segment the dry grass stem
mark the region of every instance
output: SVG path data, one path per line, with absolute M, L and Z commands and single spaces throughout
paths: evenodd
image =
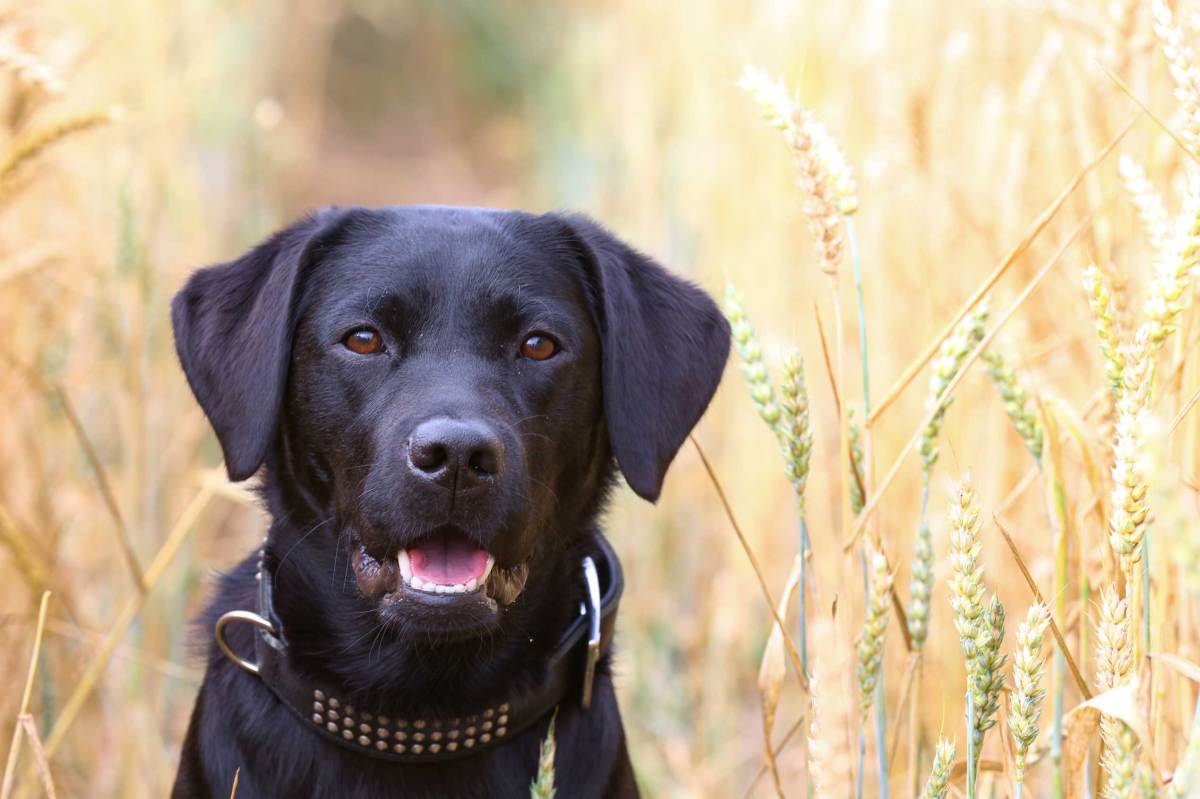
M 0 786 L 0 799 L 8 799 L 13 789 L 17 765 L 19 758 L 22 726 L 20 721 L 28 712 L 29 704 L 32 696 L 46 620 L 46 616 L 51 593 L 47 591 L 42 594 L 39 607 L 35 632 L 25 683 L 11 740 L 2 782 Z
M 774 622 L 781 631 L 785 648 L 799 681 L 807 691 L 808 680 L 803 668 L 799 653 L 776 608 L 776 604 L 766 583 L 760 564 L 734 515 L 725 492 L 700 444 L 693 435 L 689 435 L 689 439 L 696 450 L 708 476 L 717 493 L 728 520 L 733 529 L 757 579 L 761 593 L 771 612 Z
M 1062 633 L 1052 616 L 1049 620 L 1049 626 L 1059 651 L 1063 654 L 1079 691 L 1085 700 L 1092 699 L 1092 693 L 1067 645 Z M 1045 606 L 1049 606 L 1033 579 L 1010 534 L 997 517 L 993 514 L 993 520 L 1013 555 L 1015 561 L 1031 592 L 1036 603 Z

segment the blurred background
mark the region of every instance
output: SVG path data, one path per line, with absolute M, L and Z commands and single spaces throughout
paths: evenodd
M 839 415 L 821 350 L 817 314 L 845 371 L 840 400 L 861 410 L 860 341 L 849 261 L 833 287 L 818 268 L 789 151 L 736 82 L 748 61 L 782 77 L 841 145 L 859 180 L 857 232 L 875 401 L 930 344 L 1046 206 L 1138 109 L 1103 71 L 1119 73 L 1138 97 L 1170 119 L 1176 101 L 1144 7 L 1096 0 L 1011 0 L 989 3 L 763 0 L 676 3 L 500 0 L 381 1 L 64 0 L 0 5 L 0 153 L 0 421 L 0 666 L 10 677 L 0 695 L 1 734 L 17 716 L 42 590 L 53 591 L 30 702 L 61 796 L 166 796 L 200 673 L 188 625 L 218 574 L 257 544 L 266 523 L 245 486 L 225 485 L 218 447 L 176 364 L 167 305 L 191 269 L 234 256 L 303 211 L 327 204 L 438 203 L 584 211 L 719 297 L 727 280 L 741 289 L 773 371 L 790 346 L 806 356 L 815 442 L 808 498 L 814 573 L 810 618 L 838 616 L 812 646 L 849 658 L 864 612 L 857 555 L 845 556 Z M 762 769 L 763 734 L 756 676 L 771 620 L 754 575 L 693 446 L 682 448 L 656 507 L 622 489 L 606 524 L 628 574 L 619 630 L 618 679 L 636 772 L 648 797 L 774 796 Z M 1093 398 L 1106 384 L 1079 273 L 1089 260 L 1118 264 L 1137 282 L 1148 273 L 1152 253 L 1118 178 L 1115 153 L 1082 183 L 991 293 L 992 309 L 1007 307 L 1082 218 L 1094 221 L 995 339 L 1032 393 L 1061 399 L 1097 441 L 1106 428 Z M 1049 592 L 1053 564 L 1044 490 L 1020 488 L 1032 464 L 983 368 L 964 380 L 948 413 L 928 511 L 938 557 L 918 719 L 925 740 L 961 729 L 963 669 L 944 583 L 950 479 L 971 468 L 986 518 L 1001 506 L 1036 580 Z M 797 548 L 797 512 L 781 459 L 732 362 L 725 382 L 696 432 L 777 598 Z M 1194 522 L 1195 418 L 1163 449 L 1155 497 L 1163 554 L 1181 565 L 1198 550 Z M 907 459 L 873 518 L 905 598 L 922 489 L 919 459 Z M 869 484 L 890 467 L 924 415 L 926 369 L 871 428 Z M 1179 205 L 1185 156 L 1144 116 L 1118 148 L 1145 163 L 1172 208 Z M 1072 544 L 1073 572 L 1102 538 L 1080 449 L 1068 450 L 1066 483 L 1082 546 Z M 982 559 L 1015 627 L 1031 599 L 1007 549 L 989 524 Z M 1188 321 L 1161 414 L 1170 421 L 1199 377 Z M 1170 572 L 1173 633 L 1194 650 L 1195 597 L 1180 569 Z M 896 715 L 907 659 L 894 622 L 885 644 L 884 690 Z M 801 734 L 779 756 L 789 795 L 804 795 Z M 804 696 L 789 677 L 774 730 L 777 743 L 801 715 Z M 915 775 L 902 745 L 891 768 L 897 787 L 927 773 L 927 751 Z M 825 689 L 855 709 L 852 666 Z M 16 771 L 18 788 L 38 791 L 27 748 Z M 1086 600 L 1072 594 L 1073 636 L 1086 635 Z M 1168 698 L 1183 709 L 1162 723 L 1175 732 L 1190 716 L 1189 700 Z M 1050 778 L 1043 768 L 1029 777 L 1036 797 Z M 985 755 L 1001 758 L 998 735 Z M 1194 16 L 1179 12 L 1190 37 Z

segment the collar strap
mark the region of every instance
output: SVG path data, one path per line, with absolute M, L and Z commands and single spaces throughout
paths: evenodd
M 298 674 L 291 665 L 281 625 L 274 611 L 270 574 L 265 570 L 261 549 L 257 577 L 259 584 L 258 613 L 237 609 L 219 617 L 214 631 L 217 645 L 235 664 L 256 676 L 308 727 L 337 745 L 380 759 L 406 763 L 423 763 L 459 758 L 503 743 L 540 719 L 562 702 L 572 688 L 581 685 L 580 706 L 589 709 L 596 667 L 601 656 L 610 651 L 619 601 L 623 590 L 623 573 L 617 556 L 603 536 L 595 536 L 597 554 L 582 557 L 582 597 L 578 615 L 565 632 L 546 665 L 545 678 L 534 691 L 511 697 L 457 718 L 398 717 L 375 713 L 346 703 L 335 686 L 314 683 Z M 256 628 L 254 662 L 234 652 L 224 638 L 224 628 L 232 623 L 248 623 Z

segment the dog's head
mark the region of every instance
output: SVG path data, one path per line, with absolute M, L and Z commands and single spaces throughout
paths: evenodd
M 311 534 L 349 542 L 355 589 L 377 615 L 398 627 L 476 634 L 496 625 L 528 581 L 537 581 L 540 553 L 563 548 L 595 514 L 616 463 L 636 494 L 655 501 L 670 461 L 706 407 L 719 381 L 728 352 L 728 327 L 709 297 L 584 218 L 472 209 L 412 208 L 325 210 L 278 233 L 239 259 L 197 272 L 174 300 L 173 320 L 178 353 L 190 385 L 218 436 L 231 479 L 247 479 L 264 464 L 287 513 L 319 527 Z

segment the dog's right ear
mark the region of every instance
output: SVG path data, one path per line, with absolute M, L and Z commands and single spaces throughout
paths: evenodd
M 297 302 L 306 267 L 320 247 L 345 216 L 343 211 L 327 208 L 279 232 L 238 259 L 198 270 L 173 300 L 171 314 L 177 353 L 193 392 L 219 439 L 230 480 L 241 481 L 253 475 L 264 461 L 276 431 L 288 372 Z

